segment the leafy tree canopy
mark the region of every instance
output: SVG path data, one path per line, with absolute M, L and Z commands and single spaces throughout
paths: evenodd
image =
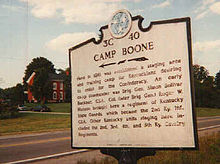
M 49 80 L 49 74 L 51 73 L 55 73 L 55 69 L 53 63 L 47 59 L 43 57 L 36 57 L 38 58 L 34 58 L 30 64 L 26 67 L 24 79 L 23 77 L 24 84 L 26 84 L 26 82 L 33 72 L 35 72 L 36 73 L 34 79 L 33 85 L 30 88 L 32 93 L 35 98 L 36 99 L 42 103 L 44 103 L 49 97 L 52 91 L 50 90 L 51 86 Z
M 23 85 L 21 84 L 17 84 L 16 86 L 9 88 L 4 89 L 4 97 L 2 98 L 7 99 L 9 99 L 10 100 L 12 104 L 23 104 L 24 102 L 24 92 Z
M 194 75 L 194 79 L 200 82 L 201 83 L 206 79 L 208 78 L 209 73 L 207 69 L 203 66 L 198 65 L 194 65 L 193 67 Z
M 49 73 L 46 68 L 40 68 L 36 70 L 36 75 L 35 75 L 33 84 L 30 89 L 33 94 L 33 95 L 35 98 L 36 99 L 42 103 L 44 103 L 46 99 L 47 100 L 51 96 L 52 92 L 52 84 L 51 86 L 49 79 L 48 81 L 49 77 Z
M 55 73 L 55 69 L 53 63 L 47 59 L 43 57 L 37 57 L 36 59 L 35 57 L 29 65 L 28 64 L 25 71 L 25 75 L 23 79 L 24 83 L 26 82 L 33 72 L 35 72 L 39 69 L 41 68 L 45 68 L 48 72 L 49 73 Z
M 0 99 L 4 99 L 5 95 L 4 97 L 4 91 L 1 87 L 0 90 Z
M 220 69 L 219 72 L 216 74 L 215 79 L 215 84 L 216 88 L 220 90 Z
M 212 76 L 207 76 L 207 78 L 203 80 L 204 87 L 205 86 L 210 88 L 214 87 L 214 77 Z
M 218 78 L 219 80 L 220 73 L 218 74 L 217 72 L 215 79 L 213 76 L 209 76 L 209 72 L 208 71 L 205 67 L 198 65 L 194 65 L 193 67 L 194 71 L 194 75 L 195 97 L 195 102 L 197 107 L 210 107 L 219 108 L 220 106 L 220 100 L 219 102 L 220 96 L 219 91 L 216 89 L 217 85 Z

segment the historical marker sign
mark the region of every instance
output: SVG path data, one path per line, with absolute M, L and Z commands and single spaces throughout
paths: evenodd
M 72 147 L 134 147 L 157 148 L 197 148 L 195 120 L 193 112 L 193 106 L 191 72 L 191 51 L 190 18 L 184 18 L 152 22 L 148 28 L 144 28 L 140 25 L 143 19 L 139 16 L 131 18 L 129 12 L 122 10 L 114 14 L 108 26 L 101 27 L 102 36 L 100 41 L 96 42 L 94 38 L 87 41 L 70 49 L 71 78 L 72 88 Z

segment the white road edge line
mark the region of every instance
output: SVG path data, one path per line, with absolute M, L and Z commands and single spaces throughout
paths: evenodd
M 34 158 L 23 160 L 17 161 L 6 163 L 4 164 L 16 164 L 23 163 L 32 162 L 40 160 L 43 160 L 51 158 L 59 157 L 68 155 L 80 153 L 90 151 L 87 149 L 81 149 L 83 150 L 72 151 L 58 154 L 48 155 L 50 156 L 45 156 Z
M 214 125 L 216 126 L 211 126 L 203 128 L 199 128 L 198 131 L 206 130 L 220 127 L 220 125 Z
M 64 156 L 74 154 L 85 152 L 90 151 L 87 149 L 84 149 L 80 150 L 68 152 L 58 154 L 54 154 L 52 155 L 39 157 L 30 159 L 23 160 L 17 161 L 6 163 L 4 164 L 15 164 L 24 163 L 36 161 L 41 160 L 52 158 Z M 215 125 L 217 126 L 211 126 L 203 128 L 199 128 L 198 131 L 206 130 L 220 127 L 220 125 Z

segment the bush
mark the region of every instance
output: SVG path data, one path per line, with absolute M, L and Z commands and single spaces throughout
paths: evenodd
M 11 106 L 7 104 L 0 104 L 0 119 L 3 119 L 14 118 L 18 117 L 19 114 L 17 108 L 15 106 Z

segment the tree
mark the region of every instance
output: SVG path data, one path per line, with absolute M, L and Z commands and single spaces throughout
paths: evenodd
M 220 90 L 220 69 L 219 72 L 216 74 L 215 79 L 215 85 L 218 90 Z
M 208 77 L 203 80 L 203 85 L 206 87 L 213 88 L 214 86 L 214 77 L 212 76 L 206 76 Z
M 33 72 L 37 73 L 35 74 L 33 85 L 30 88 L 32 93 L 35 98 L 36 99 L 42 103 L 43 103 L 51 96 L 52 92 L 51 86 L 49 82 L 49 73 L 55 73 L 55 69 L 53 63 L 45 58 L 41 57 L 36 57 L 38 58 L 34 58 L 30 64 L 26 67 L 24 79 L 23 77 L 24 84 L 26 84 L 26 88 L 28 87 L 26 82 Z
M 195 65 L 193 66 L 194 76 L 194 80 L 196 80 L 200 82 L 201 83 L 207 78 L 208 78 L 209 73 L 207 69 L 204 67 L 199 65 Z
M 55 73 L 55 69 L 53 63 L 45 58 L 43 57 L 36 57 L 38 58 L 34 58 L 31 63 L 27 66 L 25 71 L 25 75 L 23 79 L 24 83 L 26 83 L 26 82 L 31 75 L 32 73 L 41 68 L 45 68 L 49 73 Z
M 202 66 L 198 65 L 194 65 L 193 68 L 194 83 L 195 89 L 195 100 L 196 100 L 195 102 L 197 107 L 199 107 L 203 106 L 203 103 L 206 98 L 205 99 L 204 88 L 202 84 L 202 83 L 208 76 L 208 71 Z
M 219 72 L 216 74 L 214 84 L 215 84 L 216 94 L 216 98 L 215 103 L 216 103 L 218 108 L 220 108 L 220 69 Z
M 197 107 L 220 107 L 220 101 L 219 103 L 220 95 L 219 97 L 220 93 L 216 88 L 217 86 L 217 82 L 215 81 L 218 81 L 220 74 L 219 75 L 217 74 L 215 78 L 213 76 L 209 76 L 209 72 L 208 71 L 205 67 L 197 65 L 195 65 L 193 66 L 194 74 L 194 79 L 195 93 L 195 97 L 196 101 L 195 102 Z
M 52 84 L 51 86 L 49 79 L 48 81 L 49 77 L 49 72 L 44 68 L 41 68 L 37 69 L 35 73 L 37 74 L 35 75 L 33 84 L 30 88 L 32 93 L 36 100 L 38 100 L 38 102 L 40 102 L 44 104 L 47 99 L 52 95 Z
M 17 84 L 14 89 L 14 102 L 15 102 L 19 104 L 23 104 L 24 102 L 24 89 L 22 84 Z
M 5 99 L 4 90 L 5 89 L 0 88 L 0 99 Z
M 16 86 L 9 88 L 4 89 L 4 98 L 10 100 L 13 105 L 22 104 L 24 103 L 24 89 L 22 84 L 17 84 Z

